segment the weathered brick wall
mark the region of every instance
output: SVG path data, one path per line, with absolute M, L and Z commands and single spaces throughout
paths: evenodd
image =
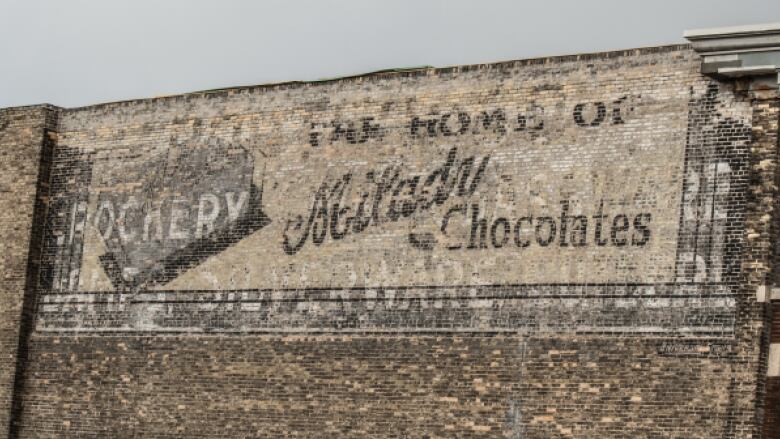
M 767 129 L 777 115 L 775 97 L 754 94 L 701 76 L 698 59 L 686 45 L 630 51 L 366 76 L 323 83 L 258 87 L 109 104 L 62 111 L 52 162 L 35 327 L 29 341 L 18 435 L 22 437 L 617 437 L 755 438 L 761 430 L 768 316 L 755 293 L 770 282 L 776 139 Z
M 780 283 L 780 248 L 778 237 L 780 233 L 780 217 L 775 211 L 778 204 L 778 183 L 780 176 L 777 172 L 777 158 L 780 153 L 780 100 L 776 89 L 757 91 L 754 95 L 754 119 L 753 148 L 758 154 L 754 153 L 754 168 L 764 175 L 762 179 L 756 177 L 755 181 L 763 181 L 762 189 L 754 191 L 756 200 L 762 200 L 760 209 L 755 209 L 757 213 L 762 212 L 763 219 L 755 222 L 756 226 L 748 228 L 748 237 L 753 237 L 755 251 L 749 252 L 745 259 L 752 262 L 747 267 L 748 279 L 774 287 L 767 290 L 773 293 L 770 298 L 774 297 Z M 760 376 L 767 376 L 764 388 L 759 387 L 758 401 L 765 400 L 758 414 L 764 418 L 764 438 L 769 439 L 780 439 L 780 378 L 775 371 L 766 370 L 765 366 L 773 367 L 767 356 L 769 349 L 769 343 L 776 344 L 780 341 L 780 301 L 775 300 L 768 309 L 760 310 L 764 313 L 763 334 L 755 334 L 762 337 Z M 753 313 L 757 317 L 761 317 L 761 313 Z M 770 183 L 773 175 L 775 184 Z M 759 263 L 764 260 L 771 263 Z M 757 189 L 759 184 L 753 184 Z
M 732 403 L 728 395 L 729 372 L 719 346 L 699 341 L 685 342 L 685 352 L 666 353 L 672 345 L 668 341 L 596 336 L 429 335 L 291 336 L 261 336 L 217 337 L 44 337 L 35 339 L 27 404 L 35 408 L 27 415 L 23 437 L 288 437 L 511 437 L 703 437 L 717 433 L 727 437 Z
M 765 439 L 776 439 L 780 438 L 780 376 L 776 376 L 767 377 L 765 390 L 764 435 Z M 772 343 L 780 343 L 780 303 L 776 301 L 772 305 L 772 311 L 773 315 L 769 338 Z
M 6 435 L 10 425 L 17 371 L 17 355 L 25 355 L 18 352 L 20 338 L 28 335 L 32 310 L 24 308 L 33 306 L 29 299 L 33 295 L 35 283 L 31 278 L 37 273 L 35 261 L 40 246 L 40 228 L 33 225 L 44 221 L 36 215 L 36 206 L 40 215 L 41 210 L 36 201 L 40 180 L 45 178 L 47 166 L 41 159 L 46 157 L 45 150 L 50 141 L 47 131 L 53 129 L 56 122 L 56 110 L 45 106 L 35 106 L 10 109 L 0 109 L 0 195 L 0 240 L 3 246 L 0 268 L 2 275 L 0 286 L 0 435 Z

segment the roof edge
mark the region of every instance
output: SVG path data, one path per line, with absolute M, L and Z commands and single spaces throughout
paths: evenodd
M 683 34 L 684 38 L 691 40 L 710 39 L 728 37 L 736 37 L 750 35 L 780 34 L 780 22 L 773 23 L 768 23 L 748 25 L 711 28 L 706 28 L 689 30 L 685 30 Z
M 597 52 L 529 58 L 483 63 L 446 66 L 441 67 L 427 66 L 385 69 L 330 78 L 310 80 L 297 80 L 216 88 L 166 95 L 105 102 L 75 107 L 64 108 L 65 111 L 81 111 L 109 106 L 118 106 L 146 102 L 151 102 L 234 93 L 250 90 L 266 89 L 270 90 L 279 89 L 286 89 L 342 82 L 346 82 L 368 78 L 386 79 L 396 77 L 425 76 L 484 69 L 505 68 L 514 66 L 535 65 L 557 62 L 593 60 L 614 58 L 624 56 L 635 56 L 656 53 L 661 53 L 691 50 L 691 45 L 687 43 L 672 44 Z
M 63 110 L 64 108 L 54 105 L 47 103 L 43 103 L 39 104 L 35 104 L 16 106 L 4 107 L 0 107 L 0 112 L 28 111 L 31 110 L 38 109 L 59 110 Z

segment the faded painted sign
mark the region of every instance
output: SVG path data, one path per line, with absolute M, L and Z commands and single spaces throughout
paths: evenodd
M 715 333 L 733 304 L 719 284 L 737 269 L 723 251 L 739 239 L 741 216 L 734 198 L 741 190 L 749 127 L 730 93 L 700 82 L 684 90 L 606 91 L 599 93 L 548 83 L 527 85 L 524 92 L 498 90 L 464 106 L 451 99 L 436 103 L 413 97 L 333 107 L 305 103 L 283 118 L 270 111 L 240 118 L 175 124 L 166 139 L 140 133 L 131 144 L 91 144 L 88 135 L 70 134 L 75 144 L 61 147 L 53 171 L 61 183 L 52 199 L 47 242 L 49 263 L 43 280 L 49 290 L 62 293 L 42 300 L 43 326 L 78 328 L 106 325 L 116 328 L 222 328 L 226 330 L 273 330 L 287 327 L 320 330 L 349 327 L 383 330 L 417 327 L 445 329 L 516 330 L 521 326 L 553 328 L 586 320 L 596 326 L 660 332 L 686 327 Z M 712 298 L 673 293 L 675 284 L 712 284 Z M 657 300 L 694 307 L 668 320 L 655 313 Z M 626 323 L 615 310 L 625 306 L 651 319 Z M 536 318 L 530 299 L 546 305 L 545 319 Z M 575 296 L 552 292 L 571 286 L 583 287 Z M 597 325 L 598 316 L 612 316 Z

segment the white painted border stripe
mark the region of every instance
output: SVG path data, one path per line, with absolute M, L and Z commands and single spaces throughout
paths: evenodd
M 780 377 L 780 343 L 774 343 L 770 344 L 767 373 L 768 377 Z

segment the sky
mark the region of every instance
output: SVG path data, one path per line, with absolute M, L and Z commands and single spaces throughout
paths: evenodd
M 685 29 L 780 22 L 780 0 L 535 0 L 255 0 L 0 0 L 0 107 L 47 103 L 68 107 L 226 87 L 343 76 L 389 68 L 469 64 L 680 43 Z

